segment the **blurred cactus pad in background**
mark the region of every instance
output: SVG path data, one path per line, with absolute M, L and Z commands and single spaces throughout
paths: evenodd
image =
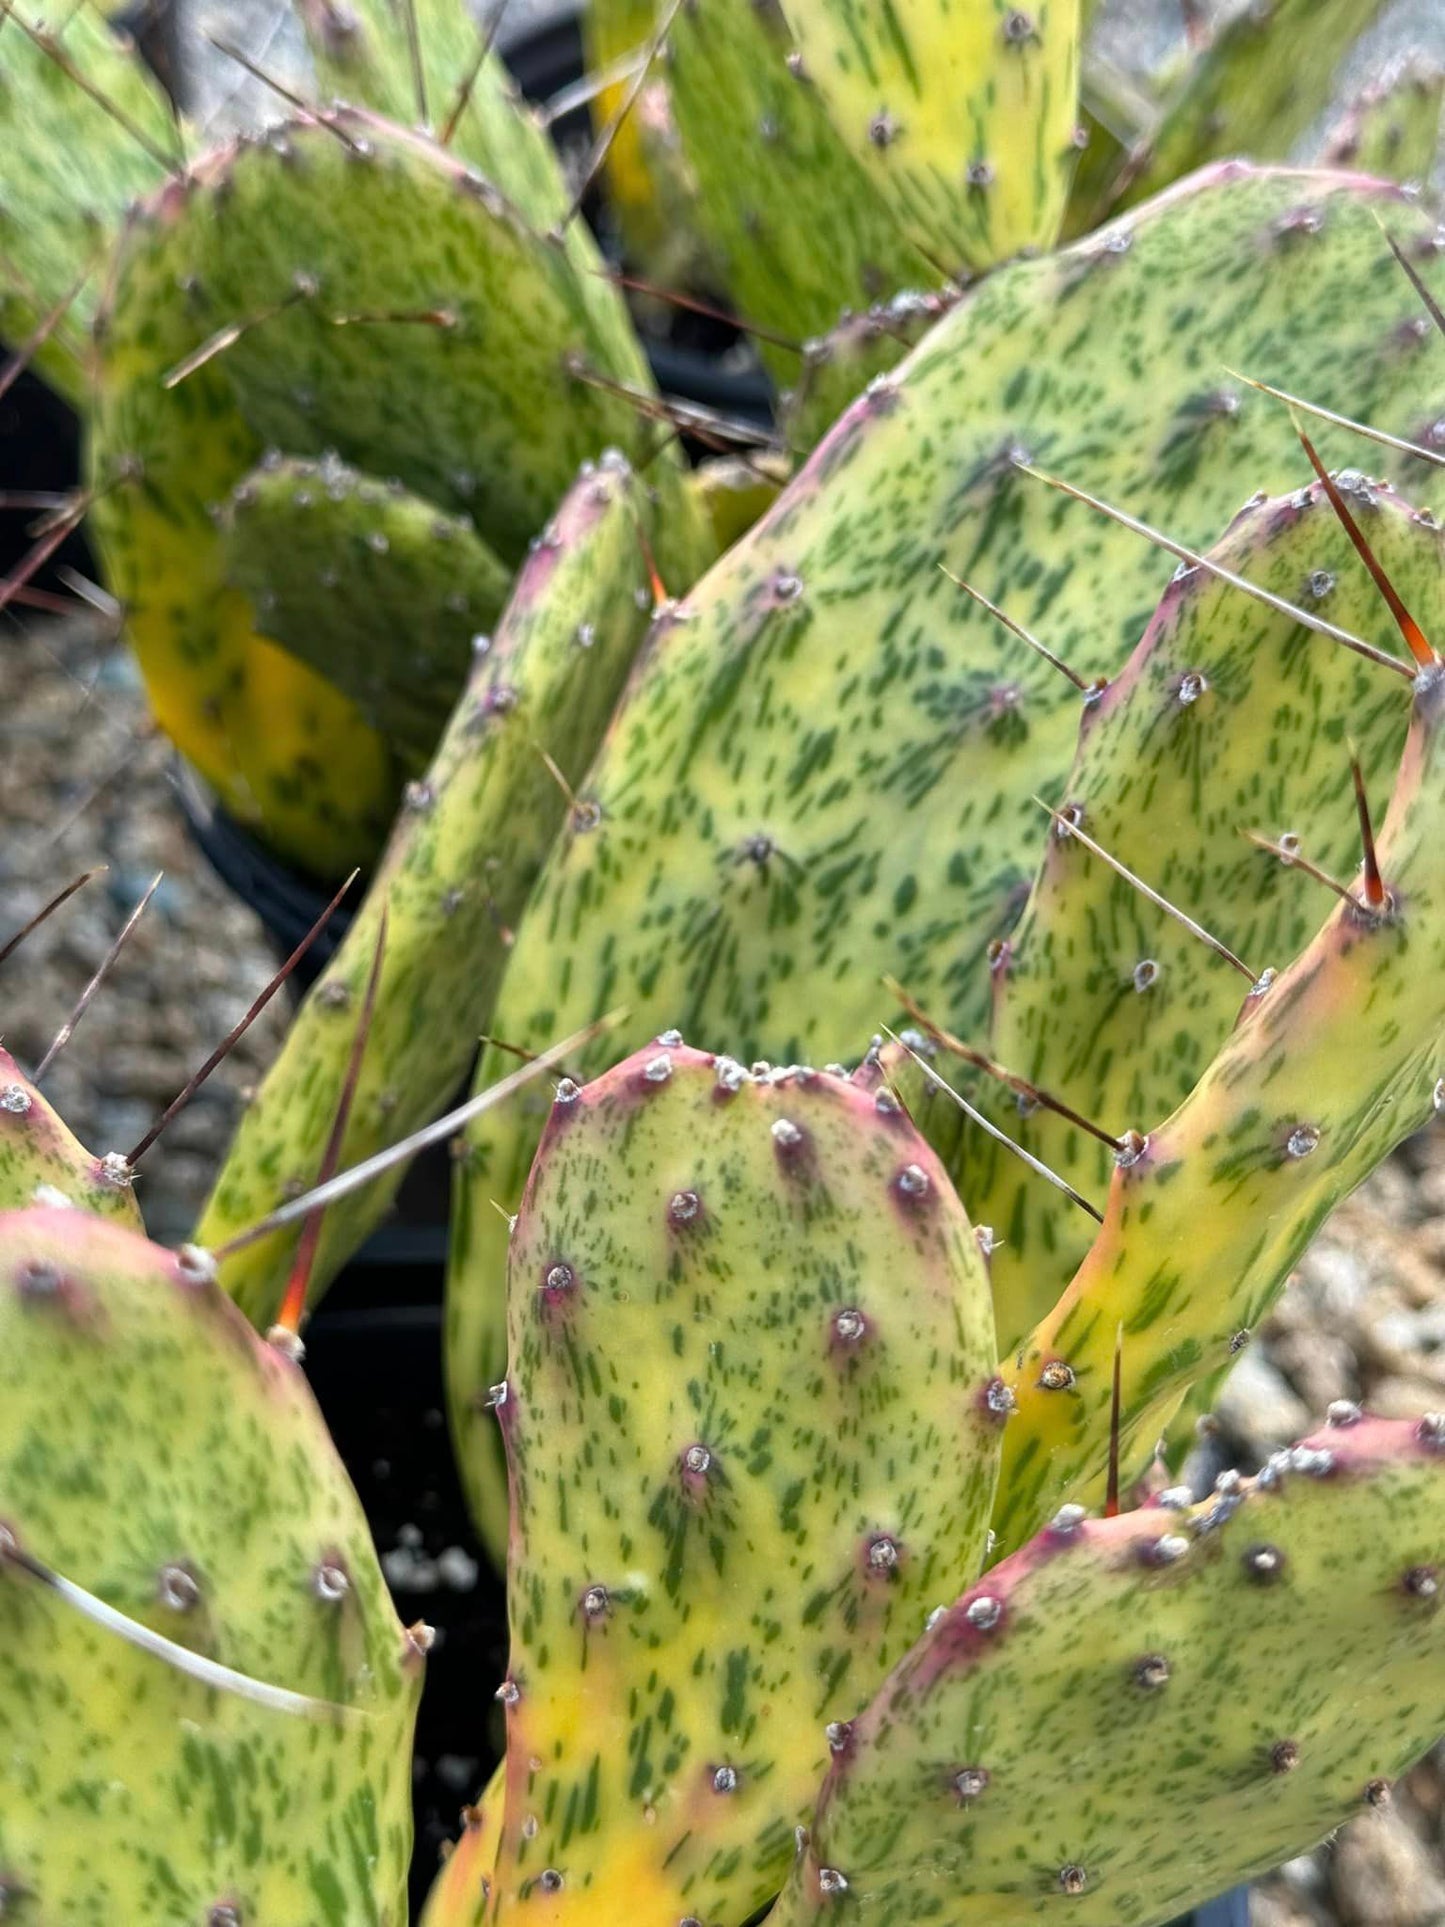
M 1445 1730 L 1445 1415 L 1332 1402 L 1302 1442 L 1217 1477 L 1190 1450 L 1228 1374 L 1335 1206 L 1445 1108 L 1445 231 L 1432 187 L 1445 86 L 1423 57 L 1370 70 L 1339 109 L 1380 0 L 1183 7 L 1169 58 L 1142 64 L 1088 0 L 592 0 L 563 102 L 528 104 L 502 62 L 506 21 L 452 0 L 297 0 L 253 21 L 0 3 L 0 394 L 39 375 L 77 414 L 85 473 L 65 494 L 4 489 L 25 536 L 0 611 L 109 613 L 193 795 L 318 908 L 311 933 L 132 1146 L 81 1143 L 45 1083 L 158 885 L 141 896 L 50 1050 L 0 1059 L 0 1917 L 40 1927 L 402 1927 L 420 1895 L 426 1927 L 1161 1926 L 1374 1810 Z M 389 1215 L 414 1157 L 450 1147 L 444 1370 L 457 1473 L 509 1619 L 505 1670 L 449 1675 L 480 1783 L 439 1866 L 413 1864 L 413 1739 L 434 1632 L 400 1622 L 359 1493 L 307 1381 L 331 1339 L 314 1308 Z M 184 1244 L 159 1242 L 143 1182 L 168 1127 L 262 1009 L 308 977 Z M 37 916 L 0 925 L 1 994 L 88 878 L 58 877 Z M 55 562 L 83 529 L 99 581 Z

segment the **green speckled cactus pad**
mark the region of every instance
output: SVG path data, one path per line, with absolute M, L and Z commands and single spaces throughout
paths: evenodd
M 926 1920 L 975 1927 L 1060 1919 L 1084 1927 L 1152 1927 L 1234 1883 L 1274 1867 L 1368 1804 L 1388 1800 L 1390 1782 L 1434 1741 L 1445 1722 L 1438 1593 L 1445 1554 L 1445 1420 L 1385 1423 L 1350 1411 L 1246 1485 L 1231 1473 L 1201 1506 L 1182 1496 L 1112 1520 L 1087 1520 L 1073 1509 L 980 1581 L 932 1626 L 855 1726 L 824 1787 L 808 1847 L 772 1920 L 780 1927 L 851 1920 L 861 1927 L 909 1927 Z
M 513 1502 L 505 1812 L 494 1892 L 504 1918 L 534 1907 L 549 1925 L 632 1917 L 744 1921 L 783 1879 L 798 1819 L 829 1756 L 828 1722 L 850 1717 L 923 1623 L 977 1569 L 1001 1423 L 986 1398 L 993 1346 L 986 1273 L 971 1229 L 937 1162 L 869 1064 L 853 1080 L 794 1068 L 752 1072 L 664 1037 L 587 1088 L 560 1087 L 510 1246 L 510 1363 L 491 1400 L 506 1440 Z
M 0 1736 L 8 1789 L 0 1807 L 0 1891 L 66 1927 L 101 1927 L 121 1919 L 172 1927 L 233 1927 L 225 1905 L 248 1927 L 297 1922 L 402 1927 L 411 1830 L 409 1753 L 422 1653 L 397 1623 L 358 1505 L 297 1367 L 253 1337 L 200 1256 L 165 1252 L 130 1232 L 73 1210 L 42 1208 L 0 1217 Z
M 412 771 L 426 765 L 466 679 L 476 637 L 489 631 L 506 598 L 509 574 L 464 516 L 446 514 L 400 487 L 357 474 L 333 456 L 316 463 L 275 457 L 238 483 L 227 504 L 225 531 L 227 577 L 252 603 L 258 632 L 279 643 L 351 697 L 363 715 Z

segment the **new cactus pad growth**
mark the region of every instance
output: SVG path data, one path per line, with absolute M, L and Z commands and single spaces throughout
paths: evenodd
M 930 1606 L 953 1596 L 981 1561 L 1002 1423 L 987 1402 L 995 1348 L 986 1272 L 973 1232 L 938 1163 L 869 1063 L 852 1079 L 799 1069 L 749 1070 L 665 1036 L 587 1087 L 560 1086 L 510 1243 L 508 1369 L 489 1399 L 506 1441 L 512 1500 L 506 1790 L 493 1902 L 505 1918 L 525 1903 L 545 1922 L 617 1920 L 639 1906 L 648 1920 L 744 1918 L 779 1885 L 792 1850 L 792 1822 L 829 1758 L 828 1722 L 847 1718 L 916 1635 Z
M 489 632 L 506 599 L 510 575 L 464 516 L 448 515 L 404 490 L 399 483 L 383 484 L 349 469 L 333 455 L 317 463 L 274 457 L 237 483 L 226 506 L 224 533 L 227 578 L 251 602 L 259 632 L 286 649 L 348 695 L 401 762 L 414 771 L 426 766 L 467 677 L 476 638 Z M 397 636 L 409 639 L 405 660 L 398 657 Z

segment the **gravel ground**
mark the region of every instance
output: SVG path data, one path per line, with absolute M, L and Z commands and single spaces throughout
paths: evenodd
M 164 872 L 155 900 L 45 1084 L 46 1091 L 93 1150 L 126 1149 L 267 981 L 274 961 L 256 920 L 227 894 L 188 839 L 173 802 L 170 749 L 150 726 L 133 668 L 99 623 L 4 629 L 0 644 L 0 938 L 64 881 L 99 862 L 110 867 L 5 965 L 0 1037 L 24 1064 L 35 1063 L 154 873 Z M 1236 1464 L 1252 1470 L 1270 1450 L 1298 1435 L 1335 1397 L 1357 1398 L 1386 1415 L 1445 1407 L 1445 1129 L 1417 1138 L 1332 1219 L 1231 1378 L 1196 1460 L 1201 1472 Z M 1323 1850 L 1290 1864 L 1255 1894 L 1254 1927 L 1436 1927 L 1445 1920 L 1445 1747 L 1400 1785 L 1389 1808 L 1361 1813 Z M 280 999 L 144 1163 L 139 1189 L 150 1226 L 165 1240 L 188 1231 L 244 1093 L 274 1051 L 284 1020 Z M 1400 48 L 1419 45 L 1445 62 L 1445 0 L 1400 0 L 1386 12 L 1348 77 L 1354 88 Z M 1177 21 L 1177 0 L 1123 0 L 1110 8 L 1117 47 L 1140 65 L 1157 57 Z M 246 12 L 264 35 L 266 4 L 234 1 L 233 21 Z
M 258 924 L 218 883 L 189 841 L 171 795 L 172 750 L 150 723 L 133 665 L 99 625 L 86 623 L 0 634 L 0 934 L 20 924 L 63 883 L 99 863 L 110 866 L 10 958 L 0 982 L 0 1040 L 27 1067 L 38 1061 L 153 875 L 164 873 L 155 897 L 42 1087 L 89 1148 L 127 1151 L 268 981 L 273 965 Z M 236 1113 L 238 1094 L 273 1054 L 284 1023 L 279 998 L 143 1162 L 137 1184 L 148 1222 L 158 1236 L 174 1239 L 188 1232 Z

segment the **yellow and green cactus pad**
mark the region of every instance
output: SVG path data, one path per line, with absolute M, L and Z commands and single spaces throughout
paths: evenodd
M 1351 776 L 1351 746 L 1383 808 L 1410 725 L 1409 682 L 1294 618 L 1291 607 L 1388 651 L 1402 648 L 1388 610 L 1317 484 L 1290 496 L 1253 500 L 1208 554 L 1209 563 L 1243 577 L 1287 606 L 1263 603 L 1203 567 L 1181 568 L 1127 666 L 1082 712 L 1079 742 L 1056 827 L 1038 811 L 1042 864 L 1022 919 L 995 960 L 988 1053 L 1121 1141 L 1156 1126 L 1183 1101 L 1227 1039 L 1252 980 L 1287 965 L 1315 933 L 1326 905 L 1323 893 L 1246 841 L 1245 832 L 1295 843 L 1328 872 L 1350 878 L 1362 854 Z M 1003 1350 L 1019 1340 L 1051 1309 L 1087 1250 L 1094 1227 L 1087 1216 L 990 1139 L 966 1129 L 953 1170 L 971 1210 L 1001 1239 L 992 1270 Z M 969 1074 L 969 1095 L 1014 1140 L 1102 1206 L 1113 1170 L 1114 1150 L 1072 1122 Z M 1407 604 L 1425 618 L 1444 610 L 1440 529 L 1394 496 L 1359 483 L 1350 496 L 1377 557 Z M 1237 962 L 1213 950 L 1068 833 L 1071 824 L 1218 940 Z
M 1119 1361 L 1119 1419 L 1126 1463 L 1146 1454 L 1189 1384 L 1228 1360 L 1270 1306 L 1318 1225 L 1395 1144 L 1445 1106 L 1440 1040 L 1445 1024 L 1445 843 L 1439 835 L 1445 785 L 1445 675 L 1435 658 L 1417 675 L 1409 733 L 1377 849 L 1384 898 L 1374 906 L 1360 887 L 1336 908 L 1286 970 L 1245 997 L 1232 1033 L 1177 1111 L 1121 1148 L 1098 1234 L 1064 1295 L 1000 1367 L 1019 1404 L 1008 1428 L 997 1528 L 1004 1547 L 1018 1546 L 1064 1498 L 1085 1498 L 1102 1488 L 1116 1354 Z M 1315 880 L 1295 870 L 1291 880 L 1318 900 L 1324 893 Z
M 1445 1420 L 1381 1422 L 1342 1407 L 1330 1427 L 1276 1458 L 1254 1482 L 1226 1473 L 1213 1497 L 1193 1505 L 1186 1489 L 1129 1515 L 1095 1520 L 1068 1506 L 1040 1536 L 985 1576 L 931 1627 L 855 1725 L 824 1786 L 805 1851 L 771 1920 L 783 1927 L 854 1921 L 861 1927 L 906 1927 L 933 1918 L 961 1927 L 996 1927 L 1059 1918 L 1083 1927 L 1153 1926 L 1285 1860 L 1368 1806 L 1387 1803 L 1391 1781 L 1432 1745 L 1445 1721 L 1439 1594 L 1445 1551 Z
M 922 0 L 780 0 L 798 51 L 797 85 L 815 88 L 844 146 L 866 173 L 902 234 L 947 273 L 984 269 L 1022 252 L 1050 247 L 1058 233 L 1074 163 L 1080 32 L 1079 0 L 1036 0 L 1027 8 L 1002 5 L 1000 0 L 956 0 L 949 6 Z
M 319 458 L 330 449 L 364 472 L 396 478 L 443 513 L 464 514 L 509 567 L 516 564 L 582 460 L 613 444 L 652 451 L 654 431 L 627 403 L 582 381 L 578 368 L 645 382 L 635 343 L 619 363 L 567 254 L 535 233 L 494 186 L 430 141 L 357 112 L 343 112 L 216 153 L 135 216 L 122 249 L 103 334 L 94 448 L 99 533 L 159 720 L 237 815 L 310 871 L 329 874 L 374 856 L 399 788 L 393 759 L 351 700 L 261 635 L 265 613 L 231 585 L 214 517 L 268 445 Z M 679 490 L 666 534 L 685 549 L 690 522 Z M 653 470 L 658 489 L 671 490 L 677 473 L 665 457 Z
M 853 1080 L 798 1068 L 749 1070 L 664 1037 L 590 1086 L 560 1085 L 510 1246 L 508 1370 L 490 1398 L 506 1442 L 512 1495 L 505 1805 L 492 1908 L 540 1923 L 745 1919 L 782 1883 L 794 1834 L 840 1729 L 919 1632 L 929 1608 L 951 1598 L 979 1566 L 1002 1420 L 991 1406 L 992 1323 L 984 1264 L 971 1228 L 938 1163 L 869 1063 Z
M 227 580 L 249 598 L 259 630 L 349 696 L 404 766 L 416 772 L 432 755 L 467 676 L 478 637 L 487 635 L 507 599 L 509 572 L 475 532 L 469 516 L 447 514 L 393 482 L 383 483 L 359 474 L 332 456 L 313 462 L 275 456 L 238 482 L 227 501 L 223 526 Z
M 629 1045 L 673 1022 L 698 1041 L 782 1060 L 849 1057 L 862 1037 L 905 1014 L 882 980 L 890 974 L 953 1030 L 977 1038 L 992 999 L 989 947 L 1007 934 L 1029 894 L 1042 822 L 1037 795 L 1058 803 L 1078 725 L 1079 691 L 946 578 L 940 563 L 978 586 L 1087 679 L 1114 672 L 1141 636 L 1173 566 L 1143 539 L 1019 472 L 1018 452 L 1200 546 L 1214 540 L 1250 485 L 1286 489 L 1301 475 L 1299 443 L 1280 405 L 1226 378 L 1224 363 L 1399 430 L 1417 409 L 1421 366 L 1416 297 L 1389 252 L 1377 214 L 1407 241 L 1427 238 L 1431 223 L 1396 191 L 1340 177 L 1226 168 L 1209 172 L 1077 250 L 1000 271 L 963 298 L 901 366 L 852 405 L 768 514 L 702 580 L 637 671 L 583 788 L 598 816 L 560 836 L 520 930 L 493 1024 L 497 1036 L 534 1050 L 623 1005 Z M 524 1103 L 475 1127 L 452 1253 L 452 1407 L 473 1492 L 496 1476 L 469 1402 L 499 1371 L 505 1235 L 490 1200 L 516 1208 L 537 1136 L 536 1112 Z M 481 1077 L 494 1082 L 503 1058 L 490 1053 Z M 1355 449 L 1332 429 L 1328 449 Z
M 361 1512 L 296 1364 L 256 1339 L 219 1289 L 202 1254 L 164 1252 L 130 1231 L 70 1209 L 38 1208 L 0 1218 L 0 1744 L 6 1763 L 6 1797 L 0 1803 L 0 1892 L 20 1910 L 75 1927 L 114 1922 L 306 1922 L 402 1927 L 411 1831 L 410 1741 L 425 1643 L 397 1623 Z
M 196 1235 L 214 1246 L 256 1223 L 296 1188 L 314 1182 L 345 1088 L 383 914 L 388 928 L 380 984 L 340 1155 L 343 1168 L 398 1141 L 439 1112 L 468 1072 L 508 956 L 513 927 L 569 806 L 568 785 L 580 784 L 646 629 L 651 607 L 645 542 L 646 494 L 621 457 L 611 456 L 579 478 L 525 564 L 494 638 L 480 637 L 470 678 L 425 778 L 409 786 L 388 849 L 346 939 L 309 995 L 240 1126 Z M 316 1296 L 385 1213 L 402 1175 L 401 1169 L 330 1208 L 310 1283 Z M 249 1245 L 225 1262 L 223 1281 L 258 1327 L 272 1322 L 282 1296 L 291 1241 L 283 1232 Z M 579 795 L 572 812 L 584 834 L 591 804 Z
M 758 337 L 758 350 L 781 387 L 790 386 L 800 374 L 802 345 L 834 328 L 845 309 L 864 309 L 904 288 L 931 286 L 940 276 L 930 259 L 909 242 L 860 165 L 831 123 L 814 89 L 799 80 L 787 64 L 789 42 L 776 1 L 697 0 L 678 10 L 669 33 L 668 89 L 683 146 L 698 185 L 697 219 L 741 319 L 766 331 Z

